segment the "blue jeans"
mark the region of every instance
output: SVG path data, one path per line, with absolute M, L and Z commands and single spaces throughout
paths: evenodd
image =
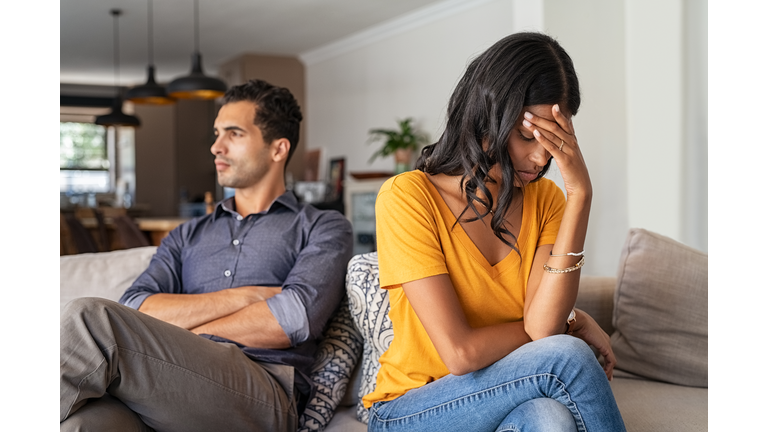
M 565 430 L 618 432 L 626 430 L 605 374 L 590 348 L 582 340 L 566 335 L 557 335 L 526 344 L 490 366 L 472 373 L 461 376 L 448 375 L 422 387 L 412 390 L 392 401 L 375 403 L 370 410 L 368 432 L 391 431 L 554 431 Z

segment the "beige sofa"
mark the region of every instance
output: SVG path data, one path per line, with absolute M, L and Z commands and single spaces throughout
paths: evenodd
M 591 314 L 611 337 L 619 364 L 611 385 L 628 431 L 707 431 L 707 255 L 662 236 L 640 229 L 631 229 L 622 252 L 617 277 L 582 277 L 577 306 Z M 348 298 L 330 324 L 317 357 L 313 379 L 322 387 L 302 419 L 302 431 L 321 430 L 333 432 L 366 430 L 366 413 L 359 405 L 360 396 L 371 390 L 378 366 L 377 358 L 391 342 L 391 325 L 386 314 L 388 307 L 387 292 L 378 288 L 376 253 L 356 257 L 350 262 L 347 286 Z M 154 253 L 154 246 L 114 252 L 61 257 L 61 306 L 76 297 L 93 296 L 116 300 L 146 266 Z

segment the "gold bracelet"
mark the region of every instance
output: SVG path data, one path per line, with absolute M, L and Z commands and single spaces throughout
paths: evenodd
M 582 257 L 574 266 L 563 269 L 557 269 L 549 267 L 545 262 L 544 266 L 544 270 L 549 273 L 558 274 L 568 273 L 580 269 L 584 264 L 585 259 L 582 255 Z

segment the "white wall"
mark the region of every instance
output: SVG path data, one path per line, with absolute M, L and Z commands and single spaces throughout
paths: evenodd
M 684 101 L 685 143 L 683 149 L 684 168 L 683 195 L 684 204 L 683 215 L 682 241 L 696 248 L 708 251 L 708 7 L 707 2 L 696 0 L 684 0 L 684 17 L 685 31 L 683 35 L 685 56 L 684 71 L 685 82 Z
M 630 225 L 649 229 L 677 239 L 681 239 L 681 230 L 683 179 L 682 163 L 683 149 L 683 81 L 682 0 L 626 1 L 626 46 L 628 130 L 628 186 Z M 648 25 L 651 21 L 654 25 L 651 32 Z
M 512 32 L 512 2 L 508 0 L 492 1 L 445 2 L 418 14 L 415 19 L 396 20 L 365 33 L 336 44 L 336 51 L 323 56 L 324 51 L 307 53 L 301 56 L 306 65 L 307 81 L 307 149 L 323 148 L 325 163 L 335 157 L 346 157 L 347 171 L 394 171 L 393 158 L 379 159 L 368 165 L 369 157 L 377 150 L 374 144 L 366 144 L 369 128 L 395 128 L 397 119 L 410 116 L 435 141 L 444 128 L 444 119 L 449 97 L 469 61 L 496 41 Z
M 701 101 L 701 82 L 706 88 L 706 72 L 698 75 L 697 84 L 685 91 L 683 75 L 692 73 L 702 60 L 702 41 L 694 36 L 706 30 L 706 6 L 694 6 L 697 15 L 684 17 L 682 4 L 696 0 L 675 0 L 671 3 L 603 0 L 501 0 L 451 1 L 443 2 L 301 56 L 307 67 L 307 149 L 323 148 L 325 164 L 334 157 L 346 157 L 348 171 L 392 171 L 394 163 L 390 158 L 367 164 L 376 147 L 365 144 L 371 127 L 395 127 L 395 119 L 411 116 L 435 141 L 443 129 L 447 100 L 469 61 L 497 40 L 518 30 L 542 30 L 559 40 L 572 57 L 582 86 L 582 106 L 574 122 L 595 190 L 586 247 L 590 257 L 584 274 L 615 275 L 621 248 L 629 226 L 643 227 L 706 250 L 706 168 L 701 169 L 701 140 L 706 148 L 706 96 L 696 115 L 684 115 L 685 108 Z M 693 146 L 699 157 L 693 161 L 682 158 L 684 146 Z M 699 49 L 684 67 L 684 52 L 693 42 Z M 684 235 L 683 226 L 699 226 L 699 231 Z M 691 21 L 699 25 L 684 39 L 685 29 L 692 27 Z M 682 198 L 691 194 L 698 198 L 684 204 Z M 706 40 L 703 41 L 703 59 L 706 66 Z
M 589 254 L 584 274 L 614 275 L 618 265 L 620 251 L 628 231 L 627 156 L 627 134 L 624 55 L 624 29 L 623 25 L 624 7 L 622 2 L 606 0 L 546 0 L 544 4 L 544 31 L 558 40 L 571 57 L 578 75 L 583 99 L 579 112 L 573 119 L 576 134 L 590 173 L 594 194 L 585 249 Z

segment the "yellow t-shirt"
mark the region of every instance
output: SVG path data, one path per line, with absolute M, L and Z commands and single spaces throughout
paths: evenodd
M 449 373 L 401 288 L 403 283 L 441 274 L 448 274 L 470 325 L 476 327 L 522 320 L 526 288 L 536 248 L 545 244 L 554 244 L 565 207 L 565 199 L 561 190 L 548 178 L 525 186 L 522 222 L 517 244 L 522 260 L 514 250 L 500 262 L 492 267 L 464 231 L 439 193 L 422 171 L 412 171 L 390 178 L 381 188 L 375 204 L 380 286 L 389 290 L 390 302 L 389 316 L 393 324 L 394 338 L 389 348 L 379 359 L 381 366 L 374 391 L 362 399 L 367 409 L 375 402 L 393 400 L 411 389 L 420 387 Z

